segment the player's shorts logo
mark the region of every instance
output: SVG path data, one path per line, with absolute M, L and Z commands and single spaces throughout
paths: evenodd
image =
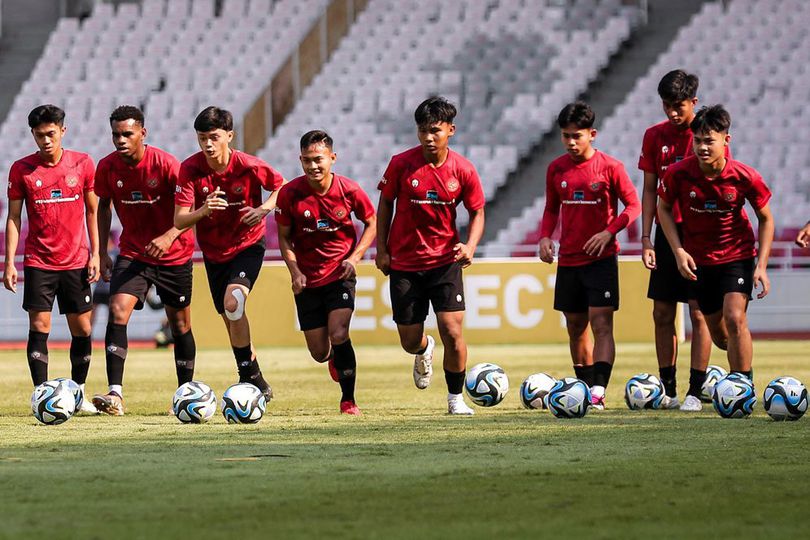
M 348 293 L 343 293 L 342 295 L 342 299 L 344 300 L 348 300 L 349 298 L 349 297 Z
M 412 179 L 411 182 L 411 184 L 413 188 L 417 188 L 419 184 L 419 181 L 416 179 Z
M 66 185 L 71 188 L 75 188 L 78 184 L 78 180 L 75 176 L 71 176 L 66 178 Z
M 461 294 L 457 294 L 456 297 L 456 301 L 460 303 L 463 299 L 463 296 Z
M 245 278 L 246 277 L 246 273 L 243 271 L 242 270 L 239 274 L 240 279 L 241 278 Z
M 339 208 L 335 213 L 335 214 L 338 219 L 342 219 L 346 214 L 346 210 L 343 208 Z
M 611 292 L 609 291 L 605 291 L 604 293 L 604 297 L 607 299 L 611 298 Z
M 745 281 L 744 278 L 738 278 L 737 283 L 740 285 L 744 285 Z
M 85 298 L 85 302 L 88 303 L 89 303 L 91 299 L 89 295 L 86 295 Z
M 186 299 L 187 298 L 183 295 L 179 297 L 179 301 L 182 302 L 184 302 Z
M 115 183 L 118 188 L 122 188 L 124 184 L 123 180 L 119 180 Z M 176 189 L 177 192 L 181 191 L 180 190 L 179 185 Z
M 459 188 L 459 182 L 454 179 L 449 182 L 448 182 L 447 186 L 448 190 L 453 191 L 457 191 Z
M 155 178 L 151 178 L 147 180 L 147 184 L 150 188 L 154 188 L 157 187 L 158 183 L 158 180 Z

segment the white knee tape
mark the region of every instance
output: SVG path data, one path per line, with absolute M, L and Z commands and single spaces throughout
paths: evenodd
M 246 297 L 241 289 L 237 288 L 231 292 L 232 296 L 235 298 L 237 303 L 236 308 L 233 312 L 226 310 L 225 311 L 226 316 L 229 320 L 236 321 L 242 318 L 244 311 L 245 301 Z

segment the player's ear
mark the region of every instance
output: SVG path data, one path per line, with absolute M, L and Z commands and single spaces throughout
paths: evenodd
M 448 134 L 448 136 L 453 136 L 455 132 L 456 128 L 455 124 L 451 123 L 449 127 Z
M 696 97 L 695 97 L 691 99 L 691 101 L 693 106 L 696 106 L 698 102 L 698 98 Z
M 731 139 L 731 135 L 730 133 L 726 133 L 724 137 L 724 145 L 727 146 L 729 145 Z
M 228 140 L 229 143 L 232 142 L 235 134 L 236 133 L 232 130 L 227 132 Z
M 332 164 L 333 163 L 335 163 L 337 159 L 337 154 L 336 152 L 332 152 L 330 157 L 331 157 Z
M 597 130 L 594 128 L 593 127 L 590 131 L 590 135 L 591 139 L 595 139 L 597 134 Z

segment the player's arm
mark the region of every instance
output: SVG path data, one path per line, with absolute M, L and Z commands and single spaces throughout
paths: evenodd
M 642 197 L 641 203 L 642 207 L 642 260 L 644 265 L 647 269 L 652 270 L 656 268 L 656 258 L 653 244 L 651 240 L 652 227 L 656 211 L 657 199 L 657 187 L 658 179 L 656 174 L 650 172 L 644 171 L 644 177 Z
M 109 281 L 111 277 L 113 262 L 108 252 L 108 246 L 112 217 L 111 199 L 104 197 L 99 197 L 98 202 L 97 219 L 97 223 L 99 238 L 99 265 L 101 278 L 105 281 Z
M 377 267 L 384 275 L 388 275 L 390 268 L 390 257 L 387 247 L 387 243 L 393 216 L 393 212 L 394 204 L 393 200 L 386 199 L 385 195 L 381 193 L 377 209 L 376 246 L 377 254 L 376 252 L 375 263 Z
M 633 185 L 623 166 L 619 165 L 613 171 L 613 179 L 616 187 L 618 198 L 624 206 L 624 210 L 614 219 L 610 222 L 604 230 L 592 236 L 583 247 L 584 251 L 590 256 L 599 257 L 608 245 L 620 231 L 624 229 L 638 217 L 641 210 L 641 205 Z
M 96 195 L 91 189 L 84 192 L 85 215 L 90 245 L 90 256 L 87 266 L 89 283 L 97 282 L 100 278 L 100 258 L 99 235 L 98 218 L 97 214 L 98 208 L 98 200 Z
M 251 227 L 257 224 L 275 209 L 279 190 L 274 190 L 269 196 L 260 206 L 254 208 L 252 207 L 245 207 L 240 210 L 243 214 L 240 221 Z
M 16 294 L 18 274 L 15 265 L 14 260 L 19 241 L 21 226 L 21 219 L 23 199 L 9 199 L 6 228 L 5 247 L 5 260 L 3 281 L 6 289 Z
M 180 230 L 184 230 L 193 226 L 206 217 L 210 216 L 213 212 L 227 209 L 228 202 L 222 197 L 226 194 L 217 186 L 214 191 L 207 196 L 203 204 L 200 208 L 195 209 L 191 206 L 179 205 L 175 204 L 174 223 L 174 227 Z
M 290 273 L 292 281 L 292 289 L 294 294 L 299 294 L 306 286 L 307 281 L 305 276 L 299 269 L 296 256 L 292 246 L 292 241 L 291 236 L 292 226 L 278 223 L 277 231 L 280 251 L 283 259 Z
M 810 220 L 804 226 L 798 233 L 795 242 L 799 247 L 806 248 L 810 242 Z
M 551 237 L 558 223 L 560 210 L 562 202 L 554 184 L 554 175 L 550 166 L 546 176 L 546 201 L 541 223 L 540 241 L 538 246 L 539 250 L 539 258 L 544 262 L 549 263 L 553 263 L 554 257 L 554 245 Z
M 770 284 L 767 272 L 767 266 L 773 242 L 775 225 L 769 204 L 767 204 L 762 207 L 755 210 L 758 220 L 758 256 L 757 263 L 754 274 L 754 286 L 760 285 L 761 289 L 757 296 L 760 299 L 764 298 L 769 292 L 770 288 Z
M 683 277 L 694 282 L 697 278 L 695 274 L 696 265 L 690 254 L 685 251 L 681 243 L 677 230 L 672 210 L 673 206 L 670 202 L 662 198 L 659 198 L 657 207 L 659 223 L 675 256 L 678 268 Z
M 356 267 L 368 249 L 375 240 L 376 236 L 376 230 L 377 216 L 373 213 L 368 217 L 361 220 L 364 225 L 364 230 L 353 252 L 347 259 L 342 262 L 343 272 L 341 279 L 349 279 L 356 276 Z
M 483 207 L 478 209 L 469 211 L 468 239 L 466 243 L 459 243 L 454 246 L 455 257 L 455 261 L 460 262 L 463 268 L 469 267 L 472 263 L 475 251 L 484 233 L 485 221 L 485 212 Z

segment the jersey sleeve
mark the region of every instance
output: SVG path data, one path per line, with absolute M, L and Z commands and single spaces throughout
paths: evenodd
M 550 238 L 554 232 L 558 221 L 561 203 L 560 196 L 555 187 L 555 181 L 556 171 L 551 163 L 547 169 L 546 180 L 546 201 L 544 211 L 541 222 L 541 230 L 540 234 L 541 238 Z
M 641 209 L 641 205 L 634 186 L 627 173 L 623 164 L 617 162 L 612 169 L 612 176 L 613 180 L 619 200 L 623 203 L 624 207 L 623 211 L 607 226 L 606 230 L 615 236 L 620 231 L 625 228 L 639 216 Z
M 97 196 L 104 199 L 112 199 L 112 191 L 109 185 L 109 167 L 106 161 L 101 161 L 96 169 L 94 185 L 94 190 Z
M 177 158 L 171 155 L 168 155 L 164 164 L 163 165 L 163 170 L 169 185 L 174 189 L 179 185 L 179 177 L 181 164 Z
M 678 184 L 674 179 L 677 169 L 670 167 L 666 172 L 663 179 L 658 188 L 658 197 L 671 205 L 674 205 L 678 198 L 678 194 L 677 190 Z
M 255 169 L 256 177 L 264 189 L 269 192 L 276 192 L 284 183 L 284 179 L 282 175 L 268 164 L 263 162 Z
M 655 154 L 654 135 L 652 130 L 648 129 L 644 134 L 641 151 L 638 164 L 638 169 L 643 170 L 641 171 L 652 173 L 657 175 L 658 173 L 654 159 Z
M 391 160 L 377 187 L 377 188 L 385 199 L 389 201 L 393 201 L 396 198 L 398 190 L 398 186 L 402 172 L 402 167 L 399 161 L 395 155 Z
M 95 176 L 96 170 L 94 162 L 90 156 L 86 156 L 86 157 L 82 164 L 83 178 L 84 183 L 83 188 L 84 192 L 93 192 L 95 183 Z
M 469 211 L 477 211 L 485 206 L 485 197 L 483 191 L 482 183 L 479 175 L 474 167 L 470 165 L 463 175 L 464 187 L 462 195 L 465 208 Z
M 359 220 L 364 221 L 375 215 L 375 209 L 369 197 L 361 187 L 357 186 L 352 192 L 352 211 Z
M 175 203 L 177 206 L 190 208 L 194 206 L 195 197 L 194 190 L 194 179 L 191 168 L 184 163 L 179 167 L 178 182 L 175 191 Z
M 277 224 L 288 227 L 292 225 L 291 204 L 291 194 L 292 190 L 289 184 L 287 184 L 280 189 L 276 203 L 276 206 L 274 214 L 275 220 Z
M 770 190 L 759 173 L 752 170 L 751 177 L 745 195 L 746 199 L 750 202 L 753 207 L 758 210 L 767 205 L 772 195 Z
M 25 186 L 23 180 L 23 176 L 20 165 L 18 163 L 14 163 L 9 172 L 8 186 L 7 191 L 9 200 L 24 200 L 26 195 Z

